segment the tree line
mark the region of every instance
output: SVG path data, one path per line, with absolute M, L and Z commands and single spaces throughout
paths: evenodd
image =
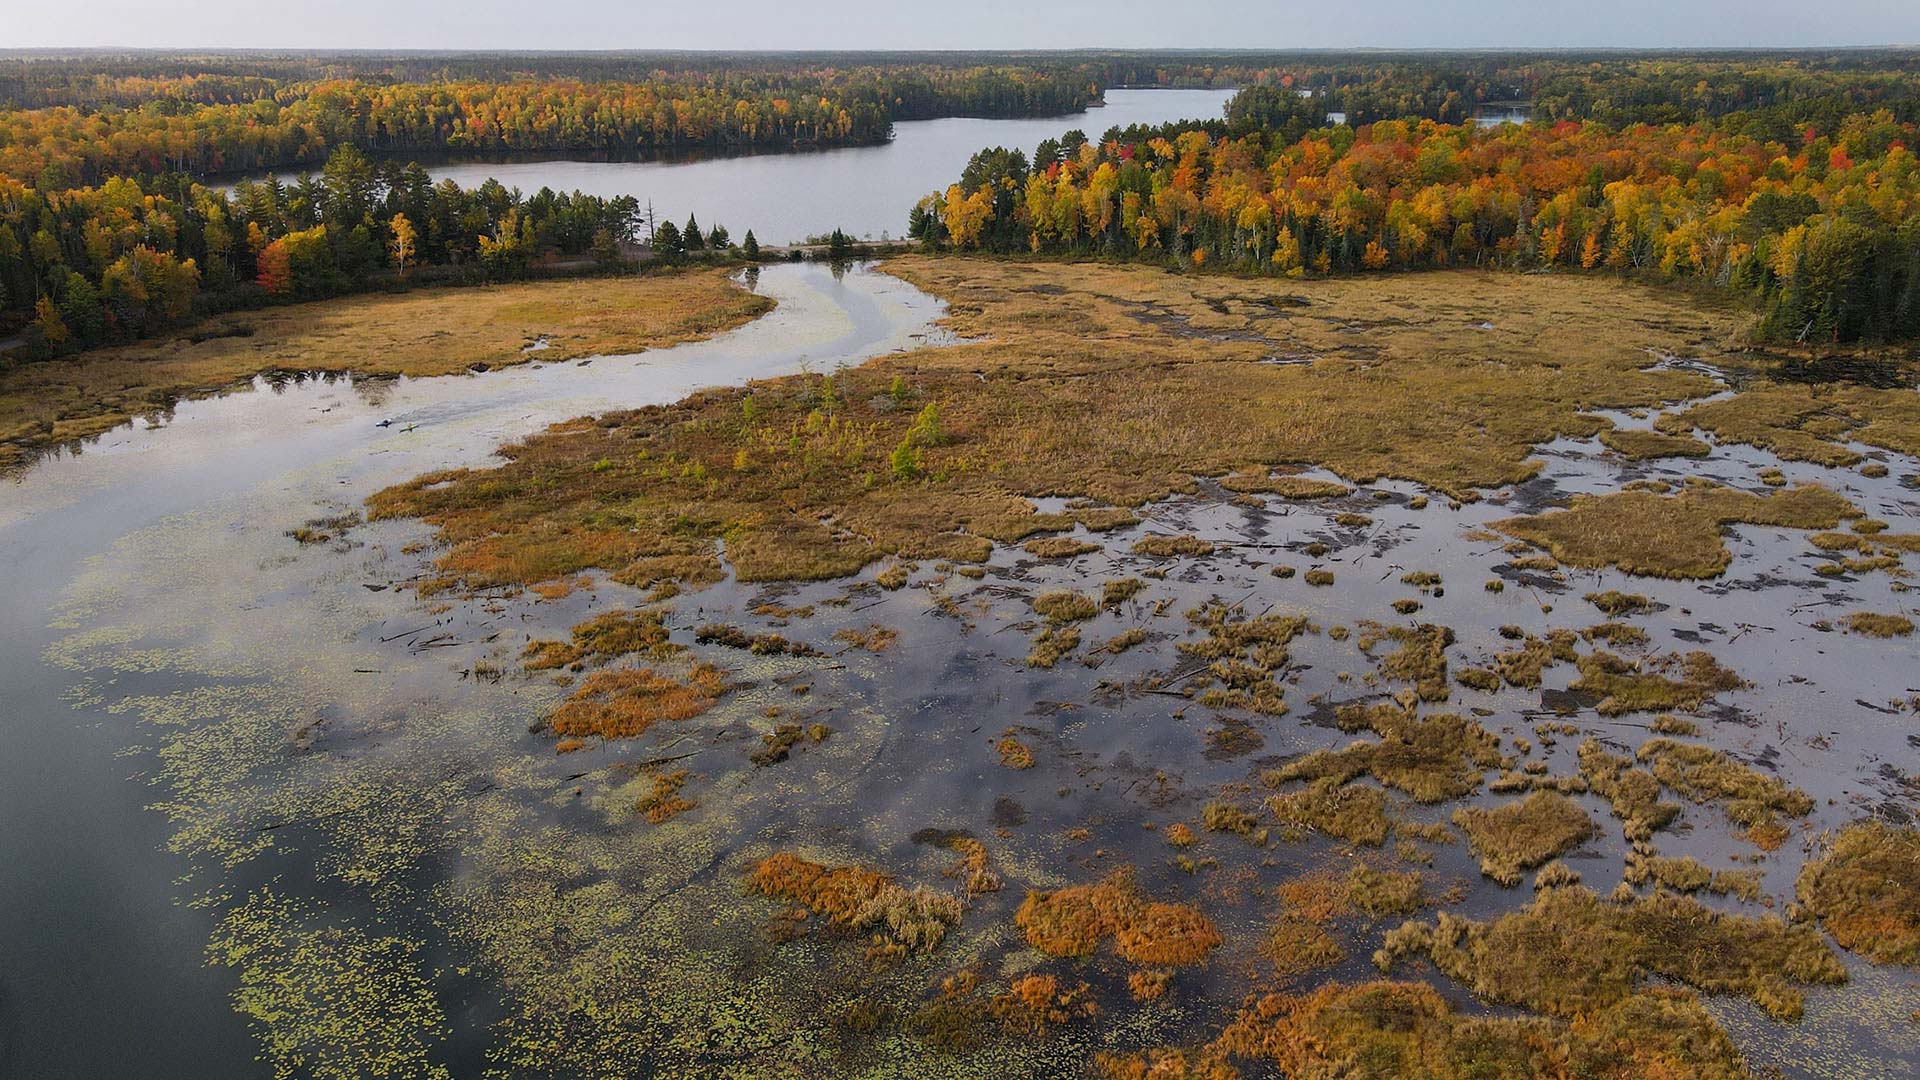
M 541 264 L 568 258 L 612 268 L 622 262 L 644 219 L 634 197 L 605 198 L 543 189 L 527 197 L 492 180 L 471 190 L 446 179 L 435 184 L 421 165 L 376 164 L 349 145 L 334 151 L 321 172 L 292 181 L 241 181 L 229 195 L 177 174 L 113 178 L 98 186 L 45 191 L 0 175 L 0 310 L 25 321 L 29 353 L 42 358 L 152 334 L 209 312 L 334 295 L 392 283 L 410 275 L 435 280 L 498 280 L 522 276 Z M 729 243 L 723 227 L 702 233 L 701 244 Z
M 938 248 L 1141 259 L 1289 276 L 1467 266 L 1604 270 L 1701 280 L 1757 299 L 1764 313 L 1761 331 L 1776 338 L 1814 342 L 1885 341 L 1920 337 L 1920 172 L 1911 149 L 1920 131 L 1887 109 L 1851 114 L 1830 129 L 1805 128 L 1781 142 L 1708 122 L 1618 127 L 1596 121 L 1482 127 L 1417 119 L 1325 126 L 1297 134 L 1298 117 L 1229 107 L 1241 119 L 1155 131 L 1111 132 L 1098 143 L 1077 135 L 1043 144 L 1033 156 L 999 147 L 979 152 L 954 184 L 921 200 L 909 222 L 910 235 Z
M 957 115 L 1024 116 L 1074 112 L 1099 99 L 1102 87 L 1075 71 L 972 68 L 920 70 L 865 69 L 812 75 L 741 73 L 628 82 L 546 80 L 397 83 L 339 80 L 284 85 L 237 101 L 240 91 L 205 93 L 198 78 L 180 79 L 179 94 L 127 104 L 73 104 L 0 111 L 0 172 L 48 190 L 102 182 L 111 176 L 181 172 L 199 176 L 316 167 L 338 147 L 350 145 L 375 156 L 557 151 L 626 155 L 708 149 L 752 149 L 873 143 L 890 138 L 893 120 Z

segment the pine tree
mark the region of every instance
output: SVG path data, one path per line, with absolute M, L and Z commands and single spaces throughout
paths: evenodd
M 749 229 L 746 234 L 742 243 L 742 251 L 746 258 L 757 260 L 760 256 L 760 247 L 751 229 Z
M 694 216 L 691 213 L 681 235 L 685 250 L 692 251 L 702 249 L 705 245 L 704 235 Z

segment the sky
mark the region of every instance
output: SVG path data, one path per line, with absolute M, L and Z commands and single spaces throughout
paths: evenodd
M 0 0 L 0 48 L 94 46 L 427 49 L 858 49 L 1161 48 L 1766 47 L 1920 44 L 1920 0 L 1305 0 L 711 0 L 5 0 Z

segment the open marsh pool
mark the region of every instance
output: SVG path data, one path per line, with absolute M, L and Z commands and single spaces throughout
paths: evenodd
M 1257 804 L 1262 770 L 1353 740 L 1334 725 L 1334 707 L 1400 689 L 1357 644 L 1362 620 L 1455 627 L 1454 665 L 1480 665 L 1524 635 L 1602 622 L 1581 597 L 1611 588 L 1648 597 L 1646 653 L 1705 649 L 1749 680 L 1696 715 L 1707 743 L 1809 792 L 1817 805 L 1776 857 L 1758 856 L 1715 805 L 1689 805 L 1660 852 L 1757 870 L 1762 904 L 1785 906 L 1803 843 L 1864 814 L 1911 820 L 1919 669 L 1912 644 L 1835 630 L 1844 612 L 1912 609 L 1899 577 L 1815 573 L 1832 559 L 1795 530 L 1734 526 L 1728 574 L 1700 584 L 1518 566 L 1484 525 L 1575 493 L 1700 475 L 1759 492 L 1763 468 L 1829 485 L 1899 532 L 1920 531 L 1914 461 L 1857 446 L 1890 469 L 1878 479 L 1723 445 L 1709 458 L 1629 462 L 1588 439 L 1542 445 L 1542 474 L 1468 505 L 1394 481 L 1315 501 L 1236 495 L 1217 486 L 1139 509 L 1139 523 L 1075 535 L 1093 550 L 1061 561 L 1002 544 L 978 573 L 927 561 L 888 581 L 880 564 L 848 579 L 771 586 L 728 580 L 672 600 L 671 639 L 727 669 L 733 688 L 708 715 L 560 755 L 540 725 L 566 688 L 519 665 L 525 645 L 642 598 L 597 575 L 573 590 L 422 597 L 409 590 L 436 554 L 419 522 L 331 523 L 385 484 L 487 458 L 494 446 L 556 420 L 680 396 L 700 386 L 835 366 L 940 341 L 937 302 L 886 275 L 781 265 L 757 280 L 781 305 L 768 317 L 708 342 L 645 354 L 432 380 L 294 382 L 182 405 L 164 427 L 121 429 L 78 453 L 46 459 L 5 489 L 0 540 L 10 557 L 0 658 L 10 710 L 0 731 L 0 972 L 11 1077 L 145 1077 L 573 1075 L 981 1075 L 1074 1075 L 1095 1051 L 1199 1041 L 1217 1030 L 1270 963 L 1252 947 L 1273 915 L 1271 885 L 1305 871 L 1379 864 L 1387 855 L 1315 835 L 1258 846 L 1224 831 L 1175 848 L 1163 834 L 1222 798 Z M 1047 1038 L 944 1044 L 946 1028 L 854 1024 L 913 1007 L 963 967 L 1000 980 L 1037 969 L 1011 918 L 1025 891 L 1092 882 L 1128 865 L 1143 894 L 1200 903 L 1232 945 L 1174 978 L 1171 1005 L 1130 1008 L 1124 971 L 1098 957 L 1073 970 L 1112 1019 L 1062 1022 Z M 745 868 L 779 849 L 869 866 L 951 893 L 955 836 L 978 838 L 1003 889 L 979 892 L 940 948 L 876 970 L 820 925 L 778 921 L 780 905 L 742 890 Z M 1920 1069 L 1920 980 L 1848 957 L 1851 985 L 1807 988 L 1804 1019 L 1774 1022 L 1740 996 L 1707 999 L 1756 1068 L 1798 1077 L 1909 1075 Z M 1448 690 L 1452 704 L 1509 743 L 1526 738 L 1539 775 L 1570 776 L 1586 736 L 1626 755 L 1647 738 L 1648 715 L 1600 716 L 1559 663 L 1536 689 Z M 1189 611 L 1207 606 L 1307 617 L 1282 668 L 1286 715 L 1208 708 L 1178 688 L 1197 671 Z M 1487 919 L 1528 899 L 1485 878 L 1464 844 L 1407 840 L 1399 855 L 1454 914 Z M 1076 624 L 1084 643 L 1050 668 L 1035 666 L 1036 596 L 1134 578 L 1139 588 Z M 1620 825 L 1597 794 L 1574 792 L 1600 829 L 1565 860 L 1603 894 L 1626 868 Z M 1396 918 L 1371 927 L 1311 980 L 1377 978 L 1367 953 Z M 667 767 L 691 807 L 655 825 L 634 809 Z M 811 644 L 819 656 L 728 646 L 718 625 Z M 1150 536 L 1197 536 L 1213 553 L 1159 558 L 1132 549 Z M 1462 1009 L 1487 1012 L 1457 983 L 1403 960 L 1394 977 L 1428 978 Z M 1391 797 L 1409 835 L 1456 809 Z M 826 729 L 767 754 L 778 723 Z M 327 539 L 301 545 L 286 533 L 314 521 Z

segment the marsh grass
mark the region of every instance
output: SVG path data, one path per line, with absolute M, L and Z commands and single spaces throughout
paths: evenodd
M 1577 803 L 1554 791 L 1536 791 L 1520 801 L 1504 803 L 1492 808 L 1464 807 L 1456 811 L 1452 820 L 1465 833 L 1474 852 L 1480 857 L 1482 872 L 1504 886 L 1518 885 L 1523 870 L 1534 868 L 1569 851 L 1592 836 L 1594 831 L 1590 817 Z
M 1111 939 L 1115 953 L 1124 960 L 1152 967 L 1177 967 L 1201 964 L 1223 939 L 1208 917 L 1190 905 L 1151 901 L 1140 893 L 1130 872 L 1120 870 L 1098 883 L 1045 891 L 1030 891 L 1013 917 L 1029 945 L 1048 955 L 1058 957 L 1086 957 L 1104 941 Z
M 1716 694 L 1748 686 L 1737 674 L 1721 666 L 1710 653 L 1695 650 L 1683 656 L 1676 654 L 1631 661 L 1599 648 L 1577 659 L 1580 677 L 1569 684 L 1569 689 L 1592 694 L 1600 699 L 1595 709 L 1603 715 L 1614 716 L 1634 712 L 1682 710 L 1696 708 Z
M 1704 458 L 1711 453 L 1711 447 L 1701 440 L 1688 436 L 1677 436 L 1654 431 L 1612 428 L 1600 433 L 1599 438 L 1602 444 L 1633 460 L 1646 460 L 1670 457 Z
M 1724 572 L 1732 558 L 1720 535 L 1725 525 L 1743 523 L 1803 529 L 1832 529 L 1844 518 L 1859 514 L 1845 498 L 1818 485 L 1802 485 L 1764 497 L 1721 487 L 1700 486 L 1667 497 L 1644 491 L 1622 491 L 1610 495 L 1576 495 L 1570 508 L 1495 522 L 1493 528 L 1548 549 L 1559 563 L 1590 568 L 1612 565 L 1629 574 L 1682 579 L 1712 578 Z
M 1796 1020 L 1803 1010 L 1803 995 L 1796 985 L 1831 985 L 1846 982 L 1846 970 L 1811 925 L 1790 925 L 1771 915 L 1756 918 L 1719 912 L 1686 895 L 1660 893 L 1619 902 L 1601 899 L 1583 886 L 1569 885 L 1541 890 L 1528 907 L 1482 923 L 1443 913 L 1434 924 L 1409 923 L 1388 934 L 1375 958 L 1384 971 L 1406 955 L 1425 954 L 1440 971 L 1466 984 L 1482 999 L 1563 1017 L 1586 1016 L 1628 999 L 1647 977 L 1666 977 L 1706 992 L 1742 994 L 1776 1019 Z
M 1394 476 L 1467 498 L 1475 486 L 1520 482 L 1538 472 L 1530 448 L 1557 435 L 1594 435 L 1606 425 L 1586 407 L 1646 407 L 1711 390 L 1711 381 L 1684 372 L 1644 371 L 1644 347 L 1680 348 L 1719 324 L 1678 304 L 1591 280 L 1421 275 L 1396 286 L 1393 328 L 1361 336 L 1339 332 L 1339 320 L 1373 322 L 1380 294 L 1338 281 L 1312 283 L 1329 307 L 1325 319 L 1288 319 L 1257 300 L 1270 285 L 1248 281 L 1246 303 L 1216 313 L 1202 282 L 1143 267 L 1082 267 L 1052 296 L 1028 291 L 1039 270 L 1013 263 L 907 257 L 888 268 L 951 302 L 950 328 L 992 342 L 918 351 L 824 377 L 798 376 L 698 394 L 680 403 L 565 424 L 504 450 L 506 466 L 435 474 L 375 495 L 374 515 L 425 517 L 448 546 L 432 586 L 528 584 L 597 567 L 621 577 L 673 578 L 672 558 L 704 572 L 721 545 L 740 580 L 811 580 L 843 576 L 890 556 L 980 562 L 995 544 L 1132 520 L 1131 506 L 1195 488 L 1197 476 L 1244 475 L 1282 494 L 1332 495 L 1259 471 L 1311 462 L 1354 482 Z M 1270 342 L 1183 336 L 1134 316 L 1144 304 L 1244 326 L 1327 358 L 1308 365 L 1264 365 Z M 1455 314 L 1461 280 L 1512 298 L 1516 334 L 1495 359 Z M 895 380 L 939 412 L 939 439 L 915 435 L 917 415 L 892 405 Z M 1039 513 L 1030 500 L 1045 495 L 1084 500 L 1059 513 Z M 913 442 L 917 465 L 905 475 L 890 464 L 902 443 Z M 1164 538 L 1168 551 L 1200 551 L 1204 542 Z M 1087 326 L 1068 330 L 1055 315 L 1080 311 Z M 1651 303 L 1662 319 L 1639 321 Z
M 1850 823 L 1834 837 L 1828 850 L 1802 868 L 1796 888 L 1801 903 L 1817 917 L 1842 947 L 1859 952 L 1877 962 L 1920 966 L 1920 833 L 1911 827 L 1899 828 L 1873 821 Z

